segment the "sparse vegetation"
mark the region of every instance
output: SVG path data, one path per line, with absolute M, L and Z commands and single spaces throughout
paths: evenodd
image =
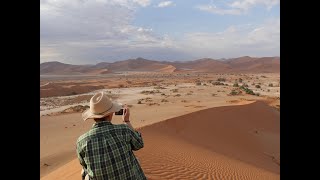
M 201 85 L 201 82 L 196 82 L 197 87 L 198 86 Z
M 245 83 L 244 82 L 242 86 L 245 87 L 250 87 Z
M 212 96 L 216 96 L 218 94 L 213 93 Z
M 144 100 L 147 102 L 152 102 L 153 101 L 152 98 L 148 97 Z
M 233 89 L 229 94 L 232 95 L 237 95 L 241 94 L 241 91 Z
M 161 102 L 168 102 L 168 100 L 164 99 L 162 99 Z
M 181 102 L 186 103 L 187 101 L 186 100 L 182 100 Z
M 140 100 L 139 99 L 137 104 L 142 104 L 142 101 Z
M 167 89 L 165 87 L 157 86 L 155 87 L 153 88 L 155 89 Z
M 188 93 L 185 95 L 192 95 L 192 93 Z
M 148 106 L 157 105 L 159 106 L 161 104 L 157 103 L 153 102 L 154 103 L 149 103 L 147 104 Z
M 125 86 L 123 84 L 119 84 L 119 88 L 124 88 Z
M 214 85 L 225 85 L 225 84 L 218 81 L 216 82 L 211 83 Z
M 181 95 L 180 94 L 176 94 L 175 97 L 180 97 Z
M 266 90 L 269 92 L 270 92 L 270 89 Z
M 227 80 L 224 78 L 218 78 L 217 81 L 220 81 L 225 82 Z
M 239 83 L 242 83 L 243 79 L 241 78 L 239 78 Z
M 261 88 L 261 86 L 259 85 L 255 85 L 256 88 Z
M 157 91 L 153 90 L 151 91 L 145 90 L 140 93 L 142 94 L 149 94 L 162 93 L 158 90 L 155 90 Z
M 173 89 L 169 91 L 175 92 L 178 92 L 178 89 Z
M 246 92 L 246 94 L 255 95 L 255 93 L 250 89 L 246 87 L 242 86 L 239 88 Z
M 234 83 L 233 86 L 234 87 L 239 87 L 238 83 Z
M 273 84 L 271 83 L 270 82 L 268 86 L 270 87 L 273 87 Z

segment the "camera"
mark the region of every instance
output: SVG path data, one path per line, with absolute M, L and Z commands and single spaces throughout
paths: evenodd
M 123 115 L 123 109 L 119 109 L 121 110 L 117 112 L 115 112 L 115 115 Z

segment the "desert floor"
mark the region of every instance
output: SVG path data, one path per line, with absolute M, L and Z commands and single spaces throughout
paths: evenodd
M 52 79 L 45 79 L 41 81 L 40 89 L 44 95 L 46 91 L 51 92 L 62 88 L 75 90 L 71 88 L 77 83 L 84 87 L 101 86 L 114 100 L 131 106 L 131 117 L 133 126 L 138 127 L 143 134 L 145 147 L 139 151 L 135 152 L 148 179 L 280 179 L 280 79 L 279 74 L 255 74 L 235 75 L 227 74 L 221 75 L 213 74 L 187 75 L 135 74 L 133 75 L 107 77 L 96 79 L 89 78 L 60 80 L 56 78 Z M 82 93 L 66 96 L 44 97 L 40 99 L 40 179 L 79 179 L 81 168 L 76 158 L 75 147 L 76 139 L 91 127 L 93 121 L 82 122 L 81 113 L 71 108 L 77 105 L 88 105 L 89 99 L 98 89 L 93 90 L 89 88 Z M 259 92 L 260 96 L 243 93 L 238 95 L 229 95 L 232 89 L 238 89 L 232 85 L 240 77 L 255 93 Z M 225 77 L 227 86 L 211 84 L 221 77 Z M 117 124 L 122 122 L 119 116 L 114 116 L 113 123 Z M 255 84 L 259 84 L 262 88 L 256 88 Z M 166 75 L 172 77 L 165 80 Z M 127 80 L 131 83 L 124 84 Z M 63 110 L 72 107 L 67 111 Z M 271 82 L 273 86 L 269 86 Z

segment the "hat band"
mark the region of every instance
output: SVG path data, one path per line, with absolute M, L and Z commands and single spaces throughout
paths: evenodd
M 107 110 L 103 112 L 99 113 L 93 113 L 92 111 L 92 114 L 97 115 L 101 115 L 108 111 L 113 107 L 113 103 L 112 102 L 112 106 Z

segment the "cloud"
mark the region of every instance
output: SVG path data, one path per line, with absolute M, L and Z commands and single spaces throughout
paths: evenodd
M 167 7 L 173 5 L 173 2 L 171 1 L 162 1 L 164 2 L 160 2 L 157 7 L 164 8 L 162 7 Z
M 249 24 L 240 26 L 231 26 L 221 32 L 210 33 L 206 32 L 186 33 L 179 44 L 179 48 L 183 49 L 186 51 L 192 51 L 194 55 L 199 57 L 203 56 L 210 57 L 216 57 L 216 58 L 229 56 L 230 57 L 237 57 L 246 55 L 257 56 L 261 56 L 280 55 L 280 18 L 273 19 L 268 19 L 262 24 L 254 26 Z
M 210 4 L 204 5 L 200 5 L 196 6 L 197 9 L 208 12 L 221 15 L 241 15 L 246 13 L 252 8 L 256 6 L 260 5 L 264 6 L 269 10 L 274 6 L 278 5 L 280 2 L 280 0 L 238 0 L 223 5 L 227 7 L 222 8 L 218 7 L 212 3 Z
M 140 0 L 141 1 L 133 0 L 104 0 L 88 1 L 70 0 L 66 1 L 62 0 L 42 0 L 40 3 L 40 57 L 42 62 L 56 60 L 68 62 L 76 62 L 94 61 L 98 59 L 114 58 L 116 53 L 123 53 L 130 50 L 130 52 L 137 49 L 141 52 L 146 49 L 167 48 L 172 44 L 169 37 L 155 34 L 151 27 L 143 27 L 132 25 L 134 15 L 137 8 L 147 5 L 150 1 Z
M 157 34 L 153 27 L 134 25 L 133 21 L 137 10 L 145 7 L 149 5 L 151 1 L 121 0 L 40 0 L 40 62 L 51 61 L 59 61 L 76 64 L 81 64 L 96 63 L 102 61 L 108 61 L 121 60 L 130 58 L 141 57 L 159 60 L 188 60 L 205 57 L 214 57 L 219 58 L 229 56 L 255 55 L 260 56 L 279 55 L 280 19 L 270 19 L 259 25 L 243 25 L 231 26 L 220 32 L 191 32 L 174 37 L 167 34 Z M 248 7 L 253 5 L 234 4 L 234 6 Z M 220 11 L 221 14 L 230 14 L 231 12 Z M 234 10 L 234 14 L 239 13 Z
M 144 7 L 148 6 L 150 4 L 150 0 L 133 0 L 133 2 L 135 2 Z
M 217 14 L 222 15 L 228 14 L 231 15 L 238 15 L 242 14 L 242 11 L 238 9 L 224 9 L 218 8 L 214 5 L 200 5 L 196 7 L 199 8 L 197 9 L 204 11 Z
M 267 9 L 271 9 L 274 6 L 279 4 L 280 2 L 280 0 L 240 0 L 238 1 L 232 2 L 230 5 L 230 7 L 245 10 L 247 10 L 257 5 L 263 5 L 267 7 Z

